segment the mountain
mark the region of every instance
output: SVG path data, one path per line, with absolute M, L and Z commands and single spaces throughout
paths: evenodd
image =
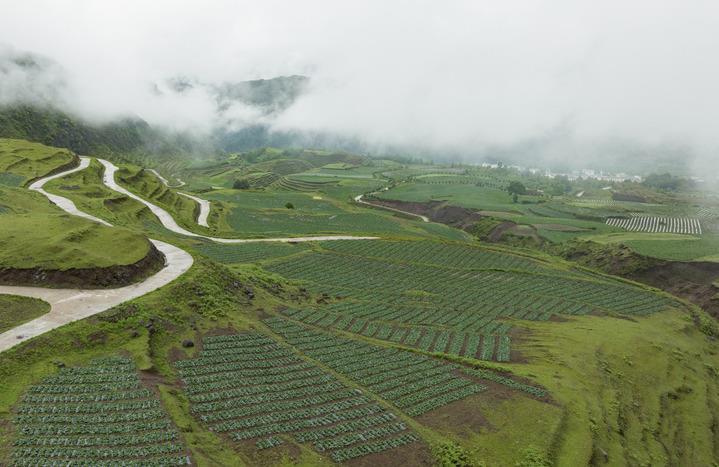
M 216 83 L 208 83 L 185 77 L 174 77 L 165 81 L 165 86 L 154 84 L 154 90 L 156 94 L 172 93 L 182 95 L 194 91 L 204 91 L 215 101 L 218 114 L 223 114 L 238 104 L 251 107 L 259 111 L 262 115 L 270 115 L 280 113 L 290 107 L 306 90 L 310 80 L 307 76 L 295 75 L 289 76 L 280 76 L 267 79 L 261 79 L 245 81 Z

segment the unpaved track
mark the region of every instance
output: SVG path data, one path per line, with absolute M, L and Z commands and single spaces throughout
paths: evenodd
M 43 187 L 47 182 L 85 169 L 89 166 L 91 159 L 86 157 L 81 157 L 79 166 L 64 172 L 37 180 L 29 186 L 30 190 L 36 191 L 42 194 L 59 207 L 70 214 L 88 219 L 92 221 L 100 223 L 107 226 L 112 226 L 108 222 L 79 210 L 72 201 L 66 198 L 46 192 Z
M 208 218 L 210 211 L 210 203 L 209 201 L 186 193 L 177 191 L 178 194 L 184 196 L 193 200 L 197 202 L 200 207 L 200 211 L 198 215 L 197 220 L 198 225 L 210 228 L 209 227 L 208 222 Z
M 114 289 L 60 289 L 19 286 L 0 286 L 0 294 L 8 294 L 32 297 L 47 301 L 52 308 L 47 314 L 0 334 L 0 352 L 7 350 L 22 342 L 45 333 L 69 323 L 89 317 L 129 300 L 139 297 L 155 290 L 171 282 L 189 270 L 193 263 L 193 257 L 183 250 L 165 242 L 149 239 L 165 257 L 166 263 L 162 270 L 140 283 Z M 192 233 L 180 227 L 167 211 L 148 202 L 118 185 L 113 178 L 118 168 L 108 161 L 99 159 L 106 169 L 103 178 L 105 185 L 148 206 L 166 228 L 180 234 L 192 237 L 204 238 L 223 243 L 278 242 L 302 242 L 307 241 L 376 239 L 377 237 L 328 236 L 266 239 L 228 239 L 208 237 Z M 47 182 L 87 168 L 92 160 L 87 157 L 81 157 L 79 166 L 64 172 L 37 180 L 28 188 L 44 195 L 59 207 L 69 213 L 108 226 L 112 224 L 79 210 L 71 200 L 47 192 L 42 188 Z
M 51 305 L 51 311 L 36 319 L 0 334 L 0 353 L 28 339 L 42 334 L 69 323 L 89 317 L 129 300 L 139 297 L 155 290 L 169 283 L 187 271 L 193 263 L 192 256 L 175 246 L 156 240 L 150 240 L 166 257 L 166 266 L 157 273 L 140 283 L 114 289 L 96 289 L 92 290 L 72 289 L 58 289 L 16 286 L 0 286 L 0 294 L 9 294 L 27 296 L 42 299 Z
M 115 182 L 115 177 L 118 167 L 106 160 L 102 159 L 97 159 L 104 165 L 105 169 L 103 177 L 103 181 L 105 185 L 114 190 L 138 201 L 147 206 L 158 218 L 164 227 L 173 232 L 190 237 L 201 238 L 207 239 L 219 243 L 248 243 L 271 242 L 301 242 L 316 241 L 339 240 L 358 240 L 377 239 L 377 237 L 337 235 L 325 236 L 301 237 L 266 238 L 260 239 L 236 239 L 212 237 L 194 233 L 187 230 L 179 226 L 171 215 L 164 209 L 132 193 Z
M 176 179 L 179 183 L 176 185 L 170 185 L 167 179 L 162 176 L 159 172 L 154 169 L 147 169 L 155 175 L 168 187 L 173 188 L 177 188 L 185 185 L 186 183 L 177 177 Z
M 197 218 L 197 222 L 199 226 L 209 227 L 208 220 L 210 209 L 210 203 L 209 201 L 187 193 L 177 191 L 177 194 L 187 197 L 197 202 L 201 208 Z M 177 185 L 170 185 L 167 179 L 163 177 L 160 173 L 153 169 L 147 169 L 151 172 L 166 186 L 169 188 L 177 188 L 185 185 L 185 182 L 177 179 L 180 183 Z
M 373 207 L 387 210 L 392 211 L 419 218 L 424 222 L 431 222 L 427 216 L 421 215 L 414 213 L 386 206 L 375 204 L 362 200 L 363 195 L 358 195 L 353 199 L 358 203 L 368 205 Z

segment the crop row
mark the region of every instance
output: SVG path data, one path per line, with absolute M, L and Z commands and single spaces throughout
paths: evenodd
M 317 326 L 339 329 L 382 340 L 386 340 L 431 352 L 438 352 L 486 360 L 509 361 L 511 339 L 505 335 L 498 336 L 487 334 L 483 336 L 471 333 L 450 331 L 426 327 L 412 327 L 393 325 L 380 322 L 376 322 L 337 313 L 329 313 L 324 311 L 287 309 L 284 313 L 296 320 Z M 495 355 L 495 345 L 498 349 Z
M 654 216 L 650 216 L 642 215 L 643 216 L 621 217 L 609 217 L 606 221 L 607 225 L 619 227 L 631 231 L 658 233 L 697 234 L 702 235 L 701 223 L 698 218 Z
M 176 364 L 189 396 L 192 413 L 215 432 L 226 433 L 235 441 L 254 439 L 256 449 L 269 449 L 280 444 L 283 440 L 276 435 L 294 434 L 298 442 L 315 442 L 342 436 L 349 437 L 335 447 L 317 444 L 317 449 L 328 449 L 332 453 L 341 448 L 357 448 L 381 438 L 394 436 L 395 416 L 387 412 L 359 389 L 347 386 L 317 366 L 299 357 L 296 351 L 286 344 L 280 345 L 258 333 L 245 333 L 234 336 L 223 336 L 206 340 L 198 357 Z M 330 430 L 322 437 L 317 430 Z M 222 363 L 226 357 L 231 359 L 232 363 Z M 368 430 L 377 436 L 371 437 Z
M 142 387 L 134 365 L 130 359 L 118 357 L 96 360 L 83 367 L 65 368 L 29 389 L 18 406 L 15 421 L 18 431 L 12 455 L 13 465 L 139 465 L 138 457 L 148 461 L 142 465 L 182 465 L 190 463 L 179 440 L 178 434 L 154 393 Z
M 424 412 L 417 407 L 426 407 L 430 410 L 445 405 L 440 402 L 443 392 L 450 394 L 461 391 L 464 386 L 474 383 L 452 372 L 452 366 L 443 363 L 440 367 L 445 371 L 439 371 L 434 360 L 421 355 L 395 349 L 380 348 L 367 343 L 334 337 L 317 330 L 277 317 L 263 321 L 271 328 L 300 350 L 336 371 L 365 386 L 389 401 L 417 415 Z M 398 388 L 385 383 L 402 376 L 402 385 Z M 403 388 L 408 388 L 412 391 L 411 400 Z M 485 388 L 476 385 L 477 392 Z M 430 404 L 431 399 L 438 401 Z

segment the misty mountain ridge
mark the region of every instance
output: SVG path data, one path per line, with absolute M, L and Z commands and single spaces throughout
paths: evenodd
M 264 116 L 279 113 L 290 107 L 307 88 L 310 78 L 302 75 L 292 75 L 288 76 L 280 76 L 267 79 L 260 79 L 234 82 L 212 83 L 206 83 L 199 80 L 181 76 L 169 78 L 165 82 L 164 89 L 153 83 L 153 91 L 159 95 L 169 92 L 182 95 L 194 90 L 200 89 L 208 93 L 215 101 L 218 113 L 222 114 L 235 104 L 240 104 L 254 107 L 260 110 Z
M 199 156 L 201 152 L 234 152 L 269 146 L 285 148 L 298 147 L 324 148 L 376 155 L 393 155 L 419 157 L 428 160 L 484 161 L 561 170 L 588 168 L 641 174 L 660 170 L 686 175 L 694 155 L 690 147 L 679 143 L 649 145 L 623 139 L 606 139 L 590 146 L 575 143 L 570 130 L 562 128 L 539 137 L 525 138 L 506 145 L 444 146 L 430 147 L 419 142 L 411 145 L 372 142 L 358 135 L 338 134 L 328 130 L 275 129 L 274 122 L 304 95 L 309 92 L 310 77 L 292 75 L 244 81 L 214 83 L 179 75 L 149 85 L 151 97 L 174 100 L 179 110 L 191 105 L 192 98 L 210 102 L 211 114 L 204 129 L 177 129 L 148 121 L 134 114 L 113 117 L 103 121 L 85 117 L 68 101 L 69 87 L 63 67 L 51 58 L 0 46 L 0 136 L 23 138 L 72 149 L 79 153 L 90 154 L 148 152 L 166 156 L 171 153 Z

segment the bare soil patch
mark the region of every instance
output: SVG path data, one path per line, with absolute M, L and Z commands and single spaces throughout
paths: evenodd
M 666 261 L 650 268 L 627 275 L 631 279 L 648 284 L 690 301 L 699 306 L 716 318 L 719 318 L 719 288 L 712 284 L 719 279 L 719 263 L 707 262 L 682 262 Z
M 423 203 L 371 198 L 372 204 L 380 205 L 428 217 L 431 221 L 441 223 L 462 229 L 469 228 L 483 216 L 476 210 L 451 205 L 444 201 L 431 201 Z

